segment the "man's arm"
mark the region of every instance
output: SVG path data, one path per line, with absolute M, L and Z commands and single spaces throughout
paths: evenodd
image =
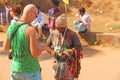
M 36 58 L 39 56 L 43 49 L 43 46 L 40 47 L 38 44 L 39 44 L 36 38 L 36 36 L 35 29 L 32 27 L 27 27 L 26 30 L 26 35 L 29 40 L 30 44 L 30 47 L 31 55 Z
M 48 38 L 46 43 L 47 47 L 46 46 L 46 51 L 54 56 L 55 56 L 55 53 L 53 48 L 51 48 L 52 42 L 52 34 L 54 33 L 51 32 Z
M 45 49 L 48 53 L 53 55 L 54 56 L 57 54 L 55 53 L 53 48 L 52 48 L 48 45 L 46 45 Z
M 10 43 L 11 45 L 10 40 L 7 35 L 6 33 L 6 37 L 3 45 L 3 49 L 7 51 L 10 50 Z

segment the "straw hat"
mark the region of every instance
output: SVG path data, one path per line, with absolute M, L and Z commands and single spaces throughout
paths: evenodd
M 65 14 L 62 14 L 59 16 L 58 17 L 56 20 L 56 28 L 59 27 L 66 27 L 67 25 L 67 18 Z

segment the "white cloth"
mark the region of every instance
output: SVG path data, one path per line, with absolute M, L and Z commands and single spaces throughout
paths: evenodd
M 10 8 L 7 7 L 5 8 L 6 12 L 6 23 L 9 24 L 9 19 L 8 21 L 9 15 Z
M 54 17 L 55 16 L 54 8 L 52 8 L 48 10 L 48 16 L 49 16 L 49 19 L 52 19 L 52 17 Z M 52 28 L 50 28 L 51 26 L 50 27 L 48 26 L 49 30 L 50 30 L 50 34 L 53 30 Z M 51 22 L 52 20 L 51 20 L 48 22 L 48 25 L 51 25 L 52 22 Z M 53 25 L 53 24 L 52 24 Z
M 49 9 L 48 14 L 49 17 L 54 17 L 54 8 L 50 8 L 52 9 Z
M 37 15 L 37 19 L 36 17 L 35 20 L 30 24 L 34 25 L 43 26 L 45 23 L 45 14 L 43 12 L 39 12 L 38 17 Z
M 34 26 L 38 26 L 38 36 L 40 39 L 42 32 L 42 28 L 45 23 L 45 14 L 43 12 L 39 12 L 38 17 L 37 15 L 37 19 L 36 17 L 35 19 L 31 24 Z
M 15 17 L 12 19 L 10 24 L 12 24 L 19 20 L 20 18 L 20 16 L 16 17 Z
M 81 32 L 85 31 L 87 28 L 86 26 L 83 22 L 75 21 L 73 23 L 76 29 Z
M 89 31 L 90 31 L 90 27 L 92 20 L 91 16 L 89 15 L 91 14 L 86 13 L 82 16 L 80 16 L 81 21 L 87 26 L 88 30 Z

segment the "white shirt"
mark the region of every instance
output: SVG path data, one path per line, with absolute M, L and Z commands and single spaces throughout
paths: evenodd
M 52 9 L 49 9 L 48 14 L 49 17 L 53 17 L 54 15 L 54 8 L 50 8 Z
M 20 18 L 20 16 L 16 17 L 15 17 L 11 20 L 10 24 L 12 24 L 19 20 Z
M 88 13 L 86 13 L 82 16 L 80 16 L 82 22 L 85 24 L 86 24 L 89 28 L 92 21 L 92 19 Z
M 45 23 L 45 14 L 43 12 L 39 12 L 38 17 L 37 15 L 37 19 L 36 17 L 35 20 L 30 24 L 34 25 L 43 26 Z
M 9 23 L 9 19 L 8 21 L 9 15 L 10 8 L 7 7 L 5 8 L 6 12 L 6 21 L 8 25 Z

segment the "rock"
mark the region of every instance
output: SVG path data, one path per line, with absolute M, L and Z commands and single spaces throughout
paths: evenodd
M 81 33 L 79 34 L 78 32 L 78 35 L 82 44 L 85 45 L 100 45 L 114 47 L 120 47 L 120 33 L 109 33 L 95 32 L 89 32 L 87 33 Z

